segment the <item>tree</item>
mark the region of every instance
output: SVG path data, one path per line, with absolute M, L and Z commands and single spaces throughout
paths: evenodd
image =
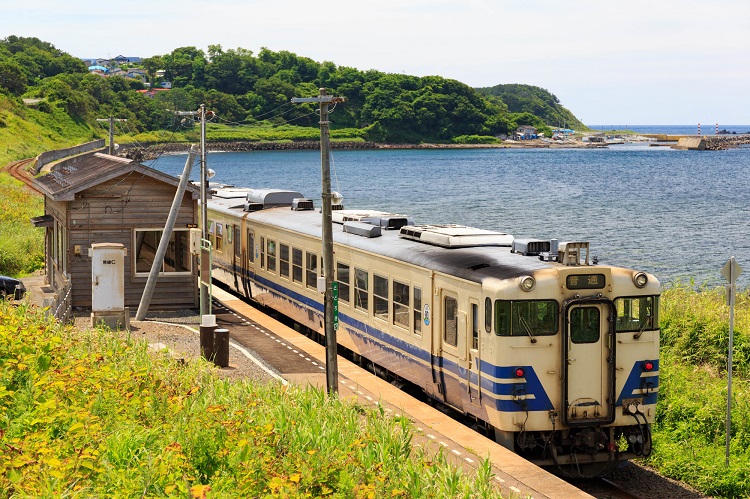
M 0 60 L 0 87 L 4 88 L 14 95 L 22 95 L 26 90 L 28 80 L 21 66 L 14 59 L 6 59 L 4 60 Z

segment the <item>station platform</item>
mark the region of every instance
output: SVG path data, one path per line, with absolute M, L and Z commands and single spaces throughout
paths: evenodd
M 466 469 L 475 469 L 483 459 L 489 458 L 493 464 L 494 481 L 508 497 L 524 497 L 538 499 L 589 498 L 593 497 L 556 476 L 536 466 L 436 409 L 415 399 L 384 380 L 339 356 L 338 360 L 339 382 L 339 398 L 356 400 L 360 404 L 380 404 L 389 412 L 407 416 L 419 432 L 418 439 L 426 445 L 440 446 L 454 463 Z M 325 362 L 326 354 L 324 346 L 290 328 L 227 292 L 214 286 L 213 297 L 226 307 L 229 313 L 246 319 L 241 327 L 221 326 L 229 329 L 232 340 L 255 351 L 280 372 L 283 378 L 292 383 L 302 385 L 326 386 Z M 217 309 L 217 321 L 224 315 Z

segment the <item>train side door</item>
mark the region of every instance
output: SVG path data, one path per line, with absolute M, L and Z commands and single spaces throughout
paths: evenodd
M 614 332 L 610 318 L 610 306 L 606 303 L 582 303 L 569 306 L 566 311 L 565 366 L 565 422 L 572 426 L 589 424 L 598 422 L 609 423 L 614 420 L 614 364 L 613 360 Z
M 466 368 L 466 312 L 459 309 L 459 300 L 457 294 L 451 291 L 441 288 L 439 309 L 441 314 L 436 318 L 440 321 L 438 329 L 441 361 L 440 380 L 442 393 L 445 401 L 459 408 L 462 406 L 460 389 L 460 385 L 463 381 L 460 373 Z
M 247 228 L 245 234 L 245 257 L 243 261 L 245 265 L 245 273 L 247 280 L 246 295 L 248 298 L 252 298 L 252 280 L 254 276 L 254 268 L 256 256 L 255 237 L 255 233 L 253 229 Z
M 472 298 L 470 301 L 469 324 L 467 331 L 470 335 L 467 339 L 466 345 L 468 350 L 467 357 L 468 362 L 467 379 L 468 394 L 471 403 L 481 407 L 481 385 L 480 344 L 481 340 L 480 329 L 480 320 L 479 305 L 478 301 Z

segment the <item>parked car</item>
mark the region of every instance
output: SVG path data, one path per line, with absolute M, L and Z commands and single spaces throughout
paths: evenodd
M 5 276 L 0 276 L 0 297 L 5 297 L 10 296 L 17 300 L 22 298 L 26 292 L 25 286 L 21 280 Z

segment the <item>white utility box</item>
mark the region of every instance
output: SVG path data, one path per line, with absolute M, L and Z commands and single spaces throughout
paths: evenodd
M 129 329 L 129 308 L 124 307 L 124 264 L 127 250 L 121 243 L 94 243 L 89 250 L 92 269 L 92 326 L 102 323 L 112 329 Z

